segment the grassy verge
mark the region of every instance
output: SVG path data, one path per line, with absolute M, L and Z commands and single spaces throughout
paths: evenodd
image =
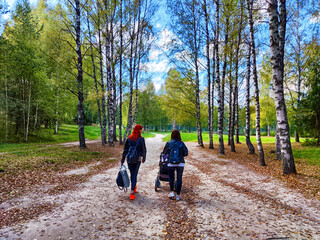
M 59 129 L 58 134 L 54 134 L 54 129 L 42 129 L 38 136 L 30 136 L 29 143 L 0 143 L 0 152 L 11 152 L 15 151 L 20 150 L 24 151 L 30 148 L 37 148 L 41 144 L 51 144 L 69 142 L 74 142 L 79 141 L 78 125 L 62 125 Z M 95 140 L 100 139 L 101 135 L 99 126 L 85 126 L 85 138 L 89 140 Z M 145 138 L 150 138 L 155 136 L 155 134 L 150 132 L 143 132 L 142 135 Z
M 197 133 L 195 132 L 191 132 L 193 133 L 181 133 L 181 137 L 183 141 L 188 142 L 197 142 Z M 261 139 L 263 144 L 269 143 L 273 143 L 275 142 L 275 138 L 273 137 L 262 136 Z M 209 142 L 209 136 L 208 132 L 203 132 L 202 136 L 203 138 L 203 142 Z M 213 138 L 213 142 L 218 143 L 219 141 L 218 135 L 214 133 Z M 169 141 L 170 139 L 170 132 L 168 132 L 168 134 L 164 139 L 163 137 L 163 141 Z M 239 136 L 240 143 L 241 142 L 245 142 L 245 136 Z M 252 143 L 256 143 L 256 138 L 255 136 L 251 136 L 251 139 Z M 225 142 L 228 140 L 228 136 L 224 134 L 223 138 Z M 294 138 L 292 138 L 292 141 L 294 141 Z
M 293 144 L 293 151 L 294 157 L 298 162 L 300 159 L 304 159 L 306 163 L 307 164 L 320 166 L 320 148 L 318 147 L 312 147 L 302 146 L 302 145 L 298 143 L 299 144 Z M 197 133 L 181 133 L 181 137 L 183 141 L 188 142 L 197 142 Z M 267 137 L 263 136 L 262 141 L 263 145 L 267 145 L 269 149 L 270 148 L 274 148 L 275 139 L 274 137 Z M 213 137 L 213 141 L 216 146 L 219 142 L 218 135 L 214 133 Z M 209 137 L 207 133 L 203 133 L 203 141 L 206 143 L 210 142 L 209 141 Z M 163 141 L 169 141 L 171 136 L 169 134 L 163 138 Z M 256 138 L 255 136 L 251 136 L 251 140 L 253 144 L 256 144 Z M 240 142 L 244 143 L 245 146 L 245 136 L 240 136 Z M 229 136 L 225 135 L 224 135 L 224 141 L 226 145 Z M 293 143 L 294 139 L 292 139 Z

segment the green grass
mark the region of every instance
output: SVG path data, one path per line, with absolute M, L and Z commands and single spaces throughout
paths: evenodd
M 182 141 L 189 142 L 197 142 L 197 133 L 195 132 L 188 133 L 184 133 L 180 132 Z M 271 137 L 263 136 L 261 137 L 262 143 L 268 144 L 266 143 L 275 143 L 275 137 Z M 203 132 L 202 134 L 203 142 L 209 142 L 209 136 L 208 132 Z M 218 144 L 219 140 L 218 134 L 214 134 L 213 137 L 213 142 Z M 171 137 L 170 132 L 168 132 L 166 137 L 163 138 L 163 141 L 169 141 Z M 250 138 L 252 143 L 256 143 L 256 138 L 255 136 L 251 136 Z M 239 136 L 240 143 L 241 142 L 245 142 L 245 136 Z M 226 135 L 223 136 L 224 141 L 225 143 L 228 139 L 228 136 Z M 292 138 L 292 141 L 294 141 L 294 138 Z
M 320 166 L 320 148 L 314 147 L 309 147 L 303 146 L 299 144 L 300 145 L 293 145 L 293 150 L 294 158 L 297 159 L 305 159 L 307 160 L 307 164 Z M 197 133 L 193 132 L 194 133 L 181 133 L 181 137 L 182 141 L 187 142 L 197 142 Z M 261 137 L 263 145 L 264 144 L 274 144 L 275 142 L 275 138 L 273 137 L 269 137 L 263 136 Z M 205 142 L 209 142 L 209 136 L 207 132 L 202 133 L 203 141 Z M 218 144 L 219 141 L 217 133 L 213 135 L 213 140 L 214 144 Z M 169 133 L 168 135 L 163 138 L 163 141 L 166 142 L 170 140 L 171 136 Z M 245 143 L 245 136 L 239 136 L 240 142 Z M 251 138 L 252 143 L 256 144 L 256 138 L 255 136 L 251 136 L 250 140 Z M 227 144 L 228 136 L 224 134 L 223 139 L 224 137 L 224 143 Z M 291 138 L 291 142 L 293 143 L 295 138 Z M 299 139 L 303 141 L 305 140 L 303 139 Z
M 8 152 L 24 150 L 30 148 L 36 147 L 40 144 L 46 144 L 59 143 L 68 142 L 79 141 L 78 125 L 61 125 L 58 131 L 58 134 L 54 134 L 54 129 L 41 129 L 40 133 L 36 136 L 30 136 L 29 143 L 0 143 L 0 152 Z M 99 139 L 100 135 L 100 128 L 96 126 L 85 126 L 85 138 L 90 140 L 94 140 Z
M 29 148 L 37 147 L 39 144 L 48 144 L 59 143 L 79 141 L 78 125 L 63 125 L 59 127 L 58 134 L 54 134 L 54 129 L 41 129 L 41 131 L 37 137 L 33 136 L 30 136 L 29 141 L 31 143 L 0 143 L 0 152 L 11 152 L 24 151 Z M 101 135 L 100 128 L 99 126 L 85 126 L 85 138 L 89 140 L 95 140 L 100 139 Z M 150 138 L 155 136 L 155 134 L 150 132 L 145 132 L 141 134 L 145 138 Z
M 312 165 L 316 165 L 320 166 L 320 148 L 318 147 L 302 147 L 297 148 L 293 147 L 293 151 L 294 157 L 295 159 L 299 158 L 302 159 L 306 159 L 308 164 Z
M 98 152 L 83 151 L 79 149 L 65 148 L 67 147 L 59 146 L 38 145 L 29 147 L 21 148 L 17 151 L 8 153 L 4 155 L 0 155 L 0 169 L 8 171 L 16 169 L 31 170 L 47 167 L 51 165 L 57 166 L 67 164 L 71 162 L 83 162 L 90 161 L 93 159 L 99 159 L 103 158 L 102 153 Z
M 140 135 L 142 135 L 142 137 L 147 138 L 151 138 L 155 137 L 155 134 L 151 132 L 144 132 Z

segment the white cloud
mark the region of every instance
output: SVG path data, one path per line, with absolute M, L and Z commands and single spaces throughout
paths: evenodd
M 155 90 L 158 91 L 160 90 L 161 86 L 162 85 L 158 83 L 154 83 Z
M 164 30 L 160 32 L 159 37 L 158 43 L 158 47 L 164 51 L 165 52 L 169 51 L 169 47 L 173 42 L 174 40 L 178 42 L 175 43 L 182 44 L 180 40 L 179 41 L 177 37 L 174 33 L 167 29 L 164 29 Z
M 169 63 L 168 59 L 164 59 L 160 61 L 153 61 L 149 62 L 146 64 L 147 70 L 148 72 L 161 73 L 166 73 L 169 69 Z
M 165 81 L 165 79 L 164 78 L 160 76 L 157 76 L 153 78 L 152 81 L 154 84 L 156 91 L 159 91 L 161 87 L 161 86 Z
M 161 51 L 156 49 L 152 50 L 151 51 L 149 57 L 150 60 L 154 60 L 159 59 L 159 55 L 161 54 Z
M 161 28 L 163 26 L 159 23 L 157 23 L 156 26 L 156 28 Z
M 310 18 L 310 22 L 313 23 L 320 23 L 320 14 L 316 15 L 315 15 Z

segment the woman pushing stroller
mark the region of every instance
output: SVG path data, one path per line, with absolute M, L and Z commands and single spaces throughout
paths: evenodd
M 184 157 L 188 155 L 188 150 L 184 143 L 181 140 L 181 136 L 179 131 L 177 130 L 173 130 L 171 134 L 171 140 L 168 142 L 166 144 L 163 151 L 163 154 L 167 154 L 169 159 L 168 168 L 169 178 L 170 192 L 168 196 L 171 200 L 172 199 L 176 198 L 177 201 L 181 200 L 180 191 L 181 193 L 182 183 L 182 177 L 184 169 L 185 163 Z M 176 195 L 177 193 L 176 197 L 174 191 L 175 179 L 175 172 L 177 172 L 176 189 Z

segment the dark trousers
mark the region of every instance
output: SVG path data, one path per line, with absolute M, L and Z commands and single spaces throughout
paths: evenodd
M 137 182 L 137 177 L 138 173 L 141 163 L 142 162 L 137 162 L 139 163 L 133 163 L 135 164 L 128 163 L 128 167 L 130 171 L 131 185 L 131 190 L 134 190 Z
M 170 190 L 171 191 L 175 190 L 174 189 L 175 179 L 175 170 L 177 173 L 176 190 L 176 191 L 179 196 L 181 191 L 182 185 L 182 177 L 184 169 L 184 167 L 168 167 L 169 178 Z

